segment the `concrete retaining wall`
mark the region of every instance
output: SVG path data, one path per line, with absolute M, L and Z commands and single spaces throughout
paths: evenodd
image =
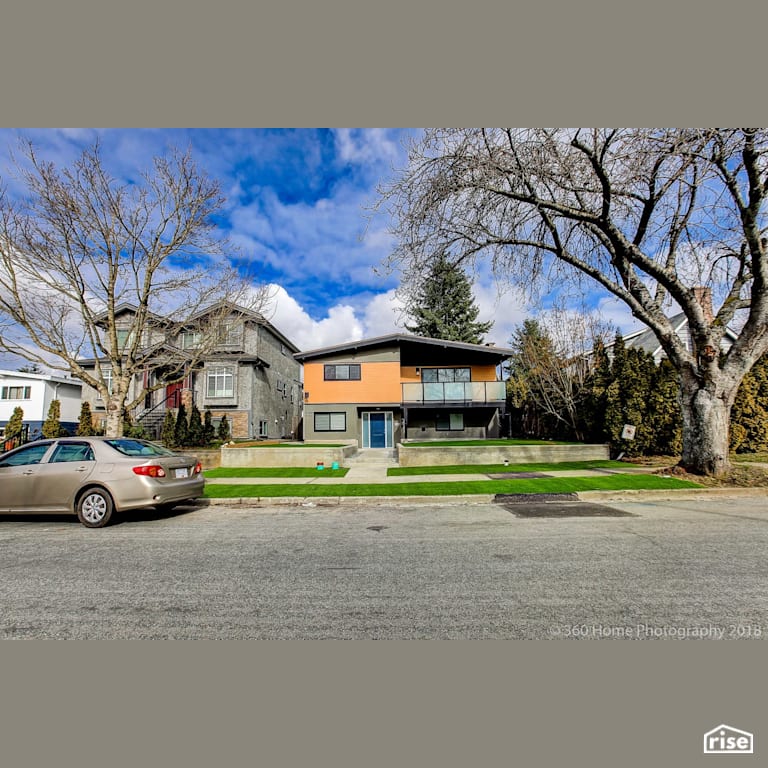
M 329 468 L 335 460 L 341 466 L 345 466 L 345 460 L 357 452 L 357 442 L 355 441 L 340 447 L 321 446 L 309 447 L 246 447 L 230 446 L 221 448 L 221 457 L 220 466 L 225 467 L 316 467 L 317 463 L 321 461 Z
M 505 459 L 511 463 L 584 461 L 610 458 L 608 445 L 525 445 L 453 446 L 437 445 L 428 447 L 411 447 L 402 443 L 397 446 L 400 467 L 488 464 L 503 464 Z

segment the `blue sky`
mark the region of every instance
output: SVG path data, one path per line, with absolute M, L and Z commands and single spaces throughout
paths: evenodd
M 8 175 L 8 154 L 16 148 L 20 137 L 30 138 L 43 158 L 66 165 L 98 137 L 108 169 L 117 176 L 128 180 L 150 164 L 152 157 L 173 146 L 183 150 L 190 146 L 198 164 L 219 181 L 227 201 L 218 225 L 238 248 L 248 269 L 261 282 L 276 286 L 271 321 L 303 350 L 401 330 L 403 318 L 393 298 L 398 276 L 384 274 L 380 267 L 393 246 L 384 215 L 369 219 L 368 207 L 376 200 L 376 187 L 406 163 L 405 142 L 421 132 L 411 129 L 0 129 L 0 174 L 12 195 L 17 189 L 14 179 Z M 486 339 L 505 346 L 514 327 L 534 311 L 519 295 L 501 295 L 489 275 L 478 275 L 474 289 L 482 320 L 494 319 L 494 326 Z M 607 307 L 609 317 L 627 330 L 631 327 L 624 310 Z

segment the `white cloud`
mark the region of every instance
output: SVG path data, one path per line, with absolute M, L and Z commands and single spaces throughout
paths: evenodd
M 386 129 L 339 129 L 334 132 L 336 141 L 336 145 L 340 158 L 345 162 L 361 164 L 380 162 L 385 159 L 393 161 L 399 158 L 402 153 L 401 148 L 388 137 Z
M 508 347 L 510 339 L 515 328 L 531 315 L 531 309 L 527 300 L 522 292 L 508 286 L 497 286 L 494 282 L 486 283 L 476 282 L 473 286 L 473 294 L 479 310 L 478 322 L 484 322 L 492 320 L 494 324 L 485 337 L 485 342 L 490 342 L 502 347 Z
M 314 320 L 282 286 L 272 286 L 274 292 L 273 305 L 270 321 L 287 337 L 302 350 L 307 350 L 364 338 L 364 329 L 353 308 L 345 304 L 339 304 L 329 308 L 327 316 L 320 320 Z

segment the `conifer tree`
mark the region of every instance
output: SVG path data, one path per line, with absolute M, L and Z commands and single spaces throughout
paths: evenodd
M 199 446 L 203 444 L 203 426 L 200 412 L 196 404 L 193 403 L 190 413 L 188 428 L 188 439 L 187 444 L 191 446 Z
M 654 371 L 648 394 L 646 419 L 648 424 L 649 437 L 645 452 L 651 455 L 679 455 L 682 448 L 682 415 L 678 400 L 679 394 L 679 386 L 678 373 L 667 359 L 663 359 Z
M 218 437 L 222 442 L 227 441 L 230 437 L 230 429 L 226 414 L 224 414 L 221 419 L 218 429 Z
M 174 437 L 175 445 L 182 447 L 188 445 L 188 424 L 186 410 L 184 403 L 181 403 L 178 408 L 175 426 Z
M 90 404 L 87 400 L 84 400 L 81 405 L 81 409 L 76 434 L 79 436 L 88 436 L 94 434 L 93 419 Z
M 172 409 L 166 409 L 164 420 L 161 430 L 160 438 L 163 444 L 167 447 L 176 447 L 176 442 L 175 432 L 176 430 L 176 419 Z
M 764 355 L 744 378 L 739 388 L 731 413 L 731 424 L 730 445 L 732 450 L 738 453 L 756 452 L 768 450 L 768 355 Z
M 23 410 L 20 406 L 14 407 L 14 409 L 12 414 L 5 427 L 5 439 L 13 439 L 20 436 L 23 430 L 23 424 L 24 414 Z
M 407 303 L 407 312 L 413 323 L 404 325 L 408 331 L 419 336 L 479 344 L 483 342 L 484 335 L 492 328 L 493 322 L 477 322 L 479 310 L 474 301 L 470 281 L 460 267 L 450 262 L 444 254 L 440 254 L 432 263 L 430 270 L 419 282 Z
M 43 437 L 48 438 L 55 438 L 69 433 L 62 426 L 60 422 L 61 404 L 57 398 L 51 401 L 46 419 L 42 426 L 41 432 Z
M 213 441 L 216 435 L 215 429 L 212 422 L 212 414 L 210 409 L 206 408 L 204 413 L 203 432 L 203 445 L 210 445 Z

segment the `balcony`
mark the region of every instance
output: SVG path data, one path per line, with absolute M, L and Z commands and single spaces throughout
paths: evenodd
M 505 382 L 479 382 L 413 383 L 402 383 L 402 404 L 451 405 L 461 405 L 470 406 L 491 404 L 496 405 L 505 401 L 506 397 Z

